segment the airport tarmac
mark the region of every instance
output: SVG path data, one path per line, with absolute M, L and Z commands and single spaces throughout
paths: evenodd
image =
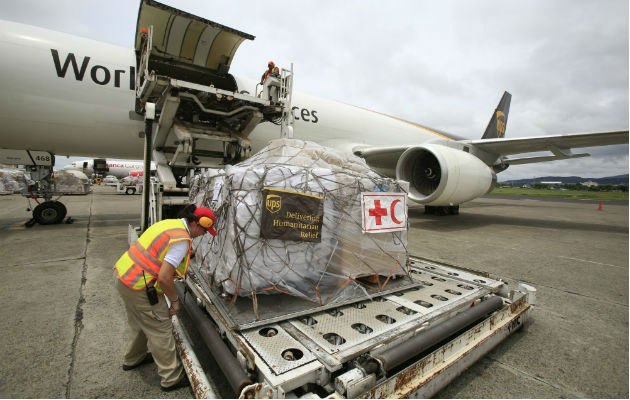
M 570 398 L 587 397 L 628 398 L 628 204 L 610 204 L 604 201 L 602 212 L 593 202 L 484 197 L 462 205 L 459 216 L 439 217 L 424 215 L 422 206 L 410 206 L 409 250 L 412 255 L 483 271 L 515 281 L 525 281 L 537 288 L 537 303 L 528 325 L 507 339 L 438 394 L 442 398 Z M 75 223 L 27 228 L 23 224 L 29 217 L 26 200 L 17 195 L 0 196 L 0 232 L 3 278 L 1 285 L 4 302 L 1 313 L 4 333 L 0 339 L 3 356 L 0 362 L 0 397 L 77 398 L 180 398 L 193 397 L 188 388 L 166 393 L 161 393 L 154 363 L 125 373 L 120 367 L 126 341 L 126 318 L 123 305 L 113 285 L 113 264 L 127 248 L 127 226 L 139 224 L 140 196 L 116 195 L 114 187 L 95 187 L 94 193 L 86 196 L 67 196 L 62 199 Z M 208 371 L 219 395 L 231 396 L 215 366 Z

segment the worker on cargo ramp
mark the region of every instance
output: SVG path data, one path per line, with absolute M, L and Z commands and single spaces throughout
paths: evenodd
M 215 216 L 209 208 L 188 205 L 182 212 L 179 219 L 169 219 L 158 222 L 149 227 L 119 260 L 115 264 L 116 286 L 125 304 L 131 336 L 124 358 L 122 369 L 126 371 L 147 363 L 156 362 L 161 381 L 161 387 L 164 392 L 188 386 L 189 382 L 182 364 L 177 355 L 170 317 L 176 314 L 180 308 L 179 299 L 174 287 L 175 276 L 183 277 L 186 273 L 190 260 L 192 239 L 208 232 L 215 237 L 217 234 L 213 227 Z M 171 304 L 169 308 L 164 297 L 169 297 Z
M 278 67 L 276 67 L 274 62 L 273 61 L 269 61 L 268 65 L 268 69 L 264 72 L 261 78 L 260 84 L 264 84 L 264 83 L 266 79 L 269 75 L 276 77 L 280 77 L 280 75 Z

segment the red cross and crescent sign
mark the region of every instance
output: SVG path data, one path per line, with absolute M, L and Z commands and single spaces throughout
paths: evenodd
M 398 231 L 407 229 L 407 197 L 406 193 L 393 193 L 371 192 L 371 193 L 361 193 L 362 213 L 362 228 L 363 232 L 387 232 Z

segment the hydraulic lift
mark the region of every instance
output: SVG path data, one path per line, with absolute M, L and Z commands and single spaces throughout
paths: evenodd
M 200 168 L 220 168 L 248 157 L 251 151 L 249 135 L 260 122 L 271 121 L 281 125 L 279 136 L 290 137 L 292 130 L 291 98 L 293 77 L 293 69 L 282 69 L 279 76 L 270 76 L 264 83 L 260 97 L 240 92 L 235 79 L 228 73 L 231 62 L 238 47 L 244 40 L 253 40 L 253 36 L 153 1 L 146 0 L 141 3 L 136 34 L 136 50 L 138 62 L 138 73 L 136 79 L 136 112 L 145 116 L 145 171 L 154 159 L 161 186 L 143 192 L 143 230 L 152 222 L 174 216 L 179 208 L 187 202 L 188 189 L 185 183 Z M 147 174 L 144 187 L 150 187 Z

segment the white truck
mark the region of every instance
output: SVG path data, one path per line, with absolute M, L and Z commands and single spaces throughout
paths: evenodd
M 201 284 L 203 269 L 190 268 L 185 281 L 176 285 L 181 301 L 212 356 L 217 360 L 236 398 L 285 398 L 352 397 L 379 398 L 431 396 L 527 321 L 535 302 L 535 288 L 515 282 L 511 287 L 498 277 L 411 256 L 408 276 L 392 281 L 376 295 L 366 295 L 324 305 L 306 304 L 286 296 L 258 296 L 258 313 L 252 314 L 251 299 L 231 299 Z M 249 156 L 248 136 L 256 125 L 264 120 L 280 124 L 281 137 L 290 137 L 292 130 L 291 98 L 293 71 L 282 69 L 280 77 L 267 79 L 259 97 L 240 92 L 228 70 L 234 53 L 242 41 L 252 36 L 151 0 L 143 0 L 139 12 L 136 40 L 138 71 L 136 83 L 136 112 L 146 117 L 147 154 L 155 161 L 160 185 L 144 192 L 143 224 L 171 217 L 188 202 L 189 189 L 185 184 L 198 168 L 219 168 Z M 197 398 L 216 397 L 180 323 L 174 317 L 174 328 L 179 350 Z M 201 64 L 197 53 L 190 57 L 166 53 L 178 43 L 177 49 L 193 49 L 204 52 Z M 186 26 L 193 26 L 198 35 L 183 35 Z M 130 243 L 137 237 L 137 231 L 130 228 Z M 153 120 L 160 121 L 153 133 Z M 182 44 L 182 39 L 194 42 Z
M 142 176 L 130 176 L 121 179 L 117 182 L 116 187 L 116 192 L 119 194 L 133 195 L 136 194 L 142 194 L 144 185 L 143 183 Z M 151 183 L 158 183 L 156 178 L 150 177 Z

